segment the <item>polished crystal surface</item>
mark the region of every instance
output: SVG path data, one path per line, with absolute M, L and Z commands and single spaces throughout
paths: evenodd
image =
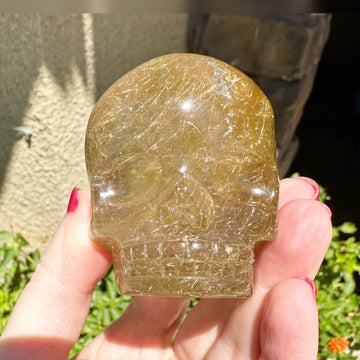
M 92 238 L 112 250 L 116 280 L 121 293 L 135 295 L 187 296 L 202 297 L 246 297 L 252 294 L 253 249 L 256 241 L 274 238 L 277 223 L 278 175 L 275 159 L 274 117 L 270 103 L 258 86 L 240 71 L 225 63 L 210 57 L 192 54 L 170 54 L 149 61 L 130 71 L 109 88 L 99 100 L 90 117 L 86 137 L 86 161 L 92 196 Z

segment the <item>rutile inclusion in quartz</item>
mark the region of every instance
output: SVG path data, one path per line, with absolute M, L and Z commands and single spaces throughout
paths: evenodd
M 116 281 L 121 292 L 133 295 L 184 296 L 199 297 L 246 297 L 252 294 L 253 249 L 256 241 L 274 238 L 277 222 L 278 174 L 275 157 L 274 117 L 270 102 L 256 84 L 240 71 L 225 63 L 210 57 L 192 54 L 170 54 L 153 59 L 137 67 L 122 77 L 105 92 L 96 105 L 90 117 L 86 137 L 86 163 L 91 186 L 92 208 L 91 234 L 95 241 L 111 249 L 113 256 Z

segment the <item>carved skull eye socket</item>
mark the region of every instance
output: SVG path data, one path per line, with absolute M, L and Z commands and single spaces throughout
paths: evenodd
M 218 159 L 218 161 L 209 163 L 210 172 L 218 193 L 222 198 L 242 204 L 249 204 L 247 205 L 258 204 L 264 206 L 272 203 L 275 195 L 273 189 L 278 180 L 278 175 L 276 170 L 271 165 L 267 165 L 262 161 L 257 162 L 254 158 L 250 159 L 242 158 L 237 155 L 229 155 Z
M 158 159 L 146 153 L 131 154 L 116 156 L 106 157 L 99 165 L 94 168 L 92 184 L 94 190 L 99 189 L 93 193 L 97 195 L 95 202 L 124 207 L 135 206 L 151 199 L 156 196 L 159 188 L 161 173 L 161 165 Z

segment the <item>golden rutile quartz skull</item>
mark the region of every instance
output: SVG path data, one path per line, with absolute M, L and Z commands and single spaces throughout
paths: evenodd
M 225 63 L 210 57 L 192 54 L 170 54 L 153 59 L 130 71 L 109 88 L 96 104 L 89 121 L 86 137 L 86 161 L 92 196 L 92 236 L 95 241 L 111 249 L 113 256 L 116 281 L 121 292 L 132 295 L 186 296 L 205 297 L 246 297 L 252 294 L 253 249 L 256 241 L 274 238 L 277 220 L 278 175 L 275 158 L 274 118 L 270 102 L 256 84 L 240 71 Z

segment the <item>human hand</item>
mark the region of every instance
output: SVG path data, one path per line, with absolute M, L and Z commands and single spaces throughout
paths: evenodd
M 256 255 L 254 270 L 254 295 L 246 299 L 201 299 L 183 322 L 181 322 L 190 300 L 181 298 L 135 297 L 123 315 L 74 358 L 78 360 L 194 359 L 291 360 L 305 360 L 316 359 L 318 340 L 318 324 L 315 297 L 316 290 L 312 282 L 323 259 L 331 239 L 331 213 L 327 206 L 317 201 L 318 191 L 317 183 L 305 177 L 281 180 L 278 219 L 278 232 L 275 240 L 266 244 Z M 0 340 L 0 360 L 30 359 L 37 360 L 65 360 L 79 336 L 87 316 L 93 290 L 98 281 L 104 276 L 111 264 L 111 255 L 107 250 L 93 243 L 88 237 L 91 217 L 89 192 L 74 190 L 68 211 L 37 267 L 36 271 L 18 301 Z

